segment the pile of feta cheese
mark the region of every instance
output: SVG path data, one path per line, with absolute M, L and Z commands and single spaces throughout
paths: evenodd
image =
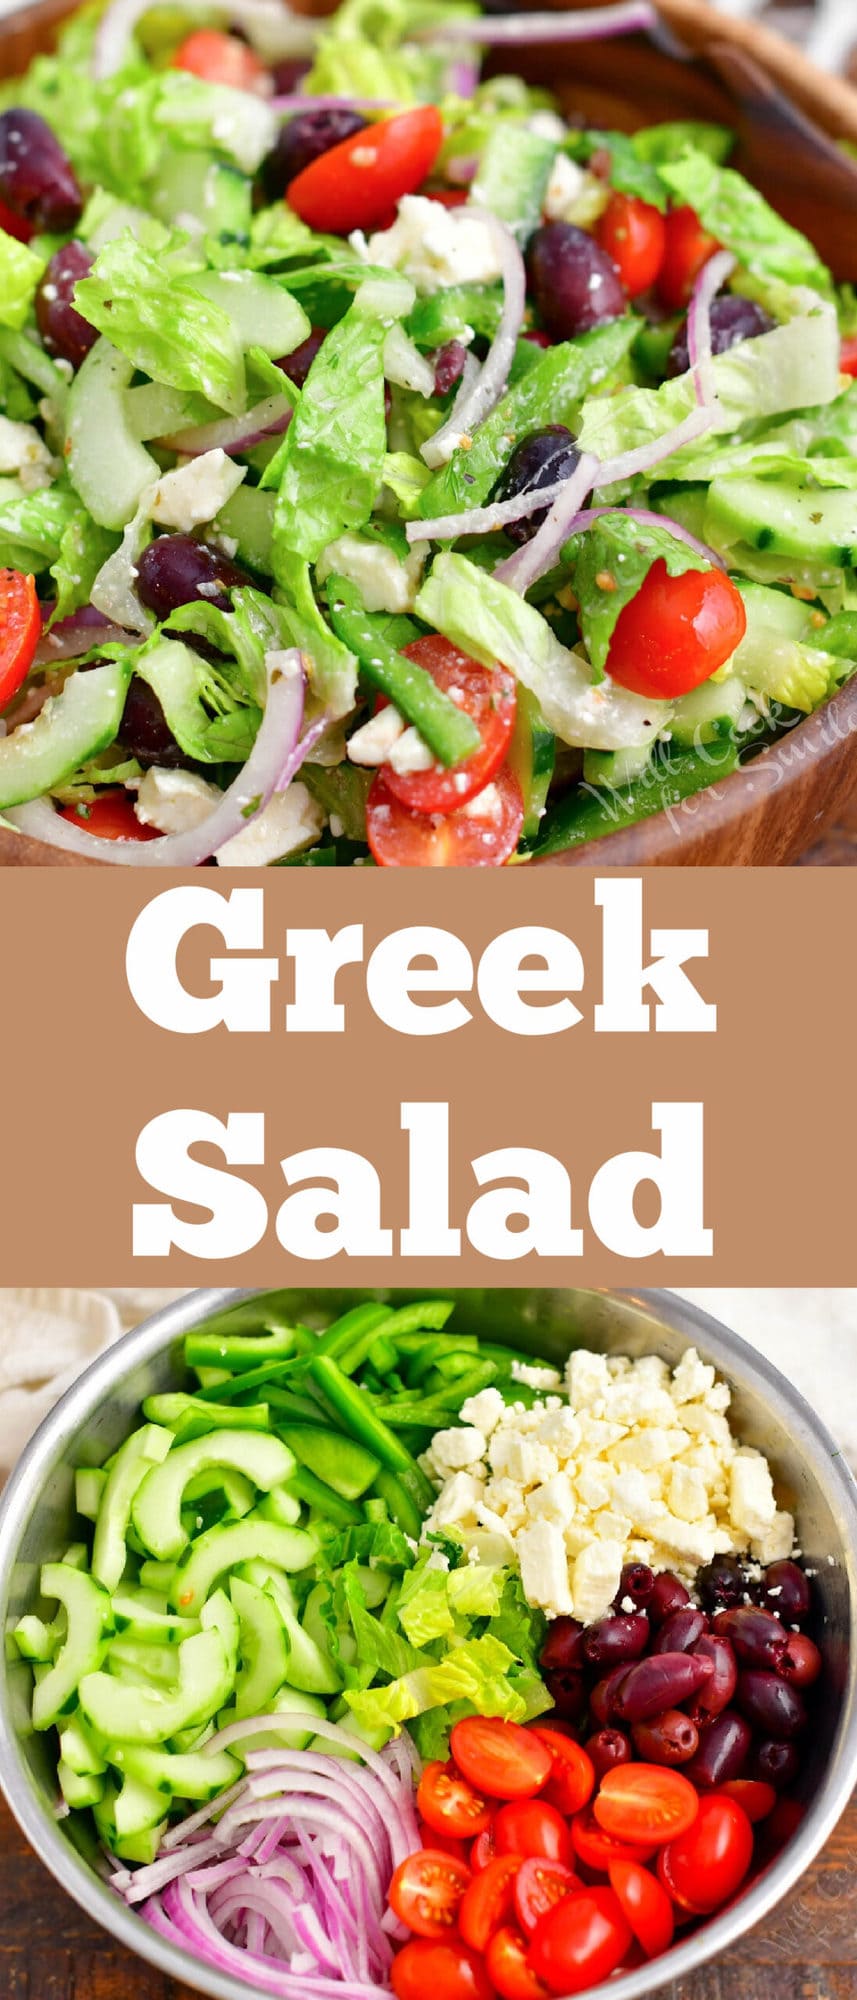
M 527 1599 L 551 1617 L 567 1613 L 587 1624 L 604 1615 L 616 1598 L 624 1563 L 633 1561 L 676 1572 L 690 1587 L 699 1568 L 725 1553 L 739 1553 L 765 1565 L 793 1553 L 794 1518 L 777 1507 L 770 1469 L 763 1453 L 737 1443 L 727 1419 L 731 1390 L 690 1347 L 673 1371 L 655 1354 L 633 1359 L 578 1350 L 569 1357 L 565 1380 L 554 1370 L 516 1362 L 513 1377 L 538 1392 L 531 1404 L 507 1401 L 489 1386 L 463 1404 L 459 1425 L 436 1433 L 422 1463 L 439 1492 L 423 1529 L 454 1528 L 474 1559 L 517 1563 Z

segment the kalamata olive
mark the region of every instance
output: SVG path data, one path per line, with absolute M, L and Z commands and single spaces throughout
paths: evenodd
M 296 388 L 302 389 L 310 369 L 326 337 L 327 329 L 314 327 L 304 341 L 288 355 L 281 358 L 277 364 Z
M 554 1670 L 544 1675 L 550 1696 L 558 1715 L 565 1720 L 576 1720 L 583 1715 L 587 1705 L 587 1693 L 585 1680 L 582 1671 L 573 1668 L 566 1670 Z
M 285 58 L 274 65 L 271 72 L 276 96 L 285 96 L 293 94 L 304 77 L 308 74 L 312 64 L 307 58 Z
M 766 1739 L 757 1744 L 752 1765 L 753 1775 L 772 1785 L 778 1791 L 786 1790 L 795 1782 L 800 1766 L 800 1755 L 794 1742 Z
M 651 1649 L 654 1655 L 665 1652 L 689 1652 L 706 1630 L 708 1621 L 704 1613 L 692 1605 L 673 1611 L 660 1627 Z
M 800 1689 L 810 1686 L 816 1681 L 822 1671 L 823 1661 L 820 1650 L 805 1633 L 789 1634 L 787 1646 L 777 1664 L 777 1672 L 791 1685 Z
M 666 1570 L 655 1574 L 653 1587 L 646 1607 L 652 1626 L 660 1626 L 669 1615 L 690 1602 L 690 1594 L 686 1587 L 672 1571 Z
M 564 425 L 552 424 L 530 433 L 520 440 L 496 483 L 491 497 L 501 502 L 532 490 L 552 485 L 570 476 L 579 461 L 579 453 L 571 432 Z M 545 506 L 519 521 L 507 523 L 506 532 L 512 541 L 520 545 L 532 538 L 549 511 Z
M 569 339 L 623 314 L 627 306 L 619 276 L 611 259 L 592 236 L 572 223 L 553 221 L 538 228 L 530 239 L 526 257 L 530 289 L 540 318 L 548 332 L 558 341 Z
M 584 1662 L 583 1640 L 584 1636 L 584 1625 L 574 1618 L 562 1615 L 551 1621 L 546 1639 L 541 1651 L 539 1665 L 545 1673 L 557 1670 L 582 1669 Z
M 614 1666 L 591 1690 L 589 1696 L 589 1705 L 592 1716 L 600 1725 L 605 1726 L 613 1719 L 615 1712 L 614 1704 L 617 1693 L 629 1669 L 624 1663 Z
M 613 1713 L 621 1721 L 635 1722 L 647 1720 L 668 1708 L 675 1707 L 690 1699 L 715 1671 L 711 1661 L 684 1653 L 663 1653 L 640 1660 L 630 1668 L 613 1698 Z
M 700 1689 L 690 1705 L 690 1713 L 697 1724 L 718 1714 L 732 1702 L 737 1682 L 737 1665 L 734 1651 L 730 1641 L 724 1637 L 705 1632 L 692 1648 L 694 1657 L 708 1658 L 712 1663 L 714 1671 L 709 1679 Z
M 749 1577 L 746 1568 L 735 1556 L 720 1556 L 698 1570 L 695 1581 L 695 1588 L 703 1606 L 708 1612 L 713 1613 L 744 1604 L 749 1593 Z
M 583 1648 L 586 1659 L 594 1665 L 608 1667 L 621 1662 L 638 1659 L 645 1649 L 649 1638 L 649 1623 L 644 1613 L 636 1612 L 631 1614 L 616 1613 L 607 1615 L 590 1626 L 584 1636 Z
M 463 372 L 468 350 L 461 341 L 450 340 L 437 349 L 431 358 L 434 366 L 434 386 L 436 395 L 443 396 L 459 381 Z
M 788 1625 L 803 1623 L 809 1614 L 811 1606 L 811 1593 L 809 1579 L 795 1562 L 789 1559 L 784 1559 L 768 1566 L 764 1574 L 759 1599 L 766 1609 L 780 1617 Z
M 87 275 L 94 261 L 92 253 L 80 242 L 72 240 L 51 256 L 35 296 L 35 310 L 38 327 L 45 347 L 49 353 L 65 360 L 76 370 L 99 337 L 97 330 L 88 323 L 72 304 L 77 281 Z
M 754 1606 L 739 1606 L 716 1614 L 714 1621 L 714 1633 L 730 1639 L 739 1661 L 753 1667 L 772 1668 L 776 1666 L 785 1650 L 788 1636 L 784 1628 L 771 1613 Z
M 181 749 L 170 729 L 157 696 L 140 676 L 134 674 L 130 682 L 118 734 L 121 746 L 143 766 L 152 764 L 173 769 L 186 767 L 192 762 Z
M 37 112 L 15 107 L 0 114 L 0 200 L 35 231 L 64 233 L 74 228 L 82 212 L 83 202 L 80 188 L 72 165 L 46 121 Z
M 262 186 L 269 203 L 281 198 L 292 181 L 301 171 L 336 145 L 366 128 L 367 121 L 357 113 L 343 108 L 308 110 L 288 119 L 282 126 L 272 149 L 263 162 L 261 170 Z
M 760 305 L 738 294 L 723 294 L 716 298 L 711 307 L 710 315 L 712 352 L 716 355 L 725 352 L 740 341 L 771 331 L 774 325 L 773 319 Z M 685 373 L 689 366 L 687 323 L 685 320 L 678 332 L 668 358 L 667 374 L 671 377 Z
M 250 577 L 216 547 L 186 534 L 171 534 L 154 539 L 142 553 L 137 564 L 136 589 L 141 602 L 161 621 L 181 605 L 196 600 L 201 600 L 222 610 L 231 608 L 227 591 L 249 584 Z
M 673 1766 L 686 1764 L 696 1753 L 699 1743 L 699 1732 L 691 1719 L 680 1710 L 671 1708 L 647 1721 L 635 1723 L 632 1729 L 633 1741 L 638 1754 L 644 1761 Z
M 616 1600 L 617 1606 L 622 1606 L 625 1599 L 629 1597 L 638 1608 L 646 1607 L 651 1599 L 655 1581 L 655 1574 L 648 1565 L 641 1562 L 631 1562 L 623 1566 Z
M 779 1741 L 789 1741 L 806 1723 L 806 1710 L 799 1692 L 776 1673 L 753 1669 L 746 1669 L 739 1673 L 735 1699 L 738 1709 L 754 1727 L 765 1735 Z
M 752 1731 L 747 1720 L 733 1709 L 727 1709 L 709 1722 L 700 1732 L 698 1752 L 685 1768 L 685 1775 L 700 1789 L 713 1789 L 743 1775 L 752 1745 Z
M 588 1738 L 585 1745 L 586 1750 L 595 1768 L 596 1778 L 600 1780 L 606 1771 L 631 1761 L 633 1756 L 631 1743 L 627 1735 L 621 1730 L 611 1727 L 604 1727 Z

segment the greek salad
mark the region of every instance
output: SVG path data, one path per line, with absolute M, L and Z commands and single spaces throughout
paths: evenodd
M 573 1350 L 564 1371 L 464 1330 L 450 1303 L 433 1297 L 397 1307 L 361 1301 L 320 1332 L 273 1316 L 252 1332 L 193 1331 L 185 1340 L 186 1386 L 146 1397 L 137 1424 L 106 1461 L 75 1470 L 80 1539 L 41 1569 L 39 1606 L 20 1619 L 12 1639 L 33 1670 L 32 1725 L 57 1744 L 58 1808 L 118 1895 L 161 1935 L 260 1994 L 425 2000 L 535 2000 L 591 1990 L 616 1970 L 644 1964 L 727 1904 L 788 1841 L 803 1813 L 794 1791 L 821 1663 L 812 1580 L 764 1457 L 731 1430 L 728 1385 L 690 1348 L 672 1370 L 661 1358 Z
M 826 700 L 857 666 L 857 300 L 732 164 L 733 133 L 718 125 L 679 120 L 628 133 L 596 129 L 512 72 L 482 76 L 482 60 L 532 45 L 644 31 L 654 17 L 646 0 L 561 15 L 482 13 L 467 0 L 348 0 L 329 22 L 311 22 L 273 0 L 232 0 L 228 8 L 113 0 L 75 15 L 52 54 L 0 91 L 0 807 L 19 830 L 84 855 L 127 865 L 241 864 L 483 866 L 554 854 L 664 808 L 722 777 Z

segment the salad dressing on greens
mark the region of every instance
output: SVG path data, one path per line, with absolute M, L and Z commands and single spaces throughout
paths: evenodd
M 416 21 L 402 0 L 349 0 L 322 25 L 240 0 L 234 33 L 116 1 L 72 17 L 57 49 L 0 91 L 0 803 L 11 824 L 52 843 L 128 866 L 229 864 L 491 866 L 554 853 L 650 814 L 715 781 L 826 700 L 857 666 L 857 342 L 857 310 L 812 248 L 730 164 L 734 136 L 721 126 L 681 120 L 624 135 L 569 123 L 549 95 L 511 74 L 479 80 L 484 49 L 646 28 L 644 2 L 565 17 L 482 16 L 463 0 L 429 0 Z

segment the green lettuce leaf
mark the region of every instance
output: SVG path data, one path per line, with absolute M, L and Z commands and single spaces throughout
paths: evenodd
M 320 703 L 333 721 L 350 714 L 356 703 L 358 666 L 356 657 L 336 636 L 327 624 L 315 595 L 309 564 L 300 557 L 281 549 L 278 558 L 278 605 L 282 624 L 290 643 L 299 647 L 307 660 L 310 683 Z
M 791 286 L 806 286 L 830 298 L 834 289 L 829 271 L 808 239 L 779 216 L 760 193 L 739 172 L 720 166 L 710 155 L 690 146 L 678 160 L 661 160 L 657 170 L 676 203 L 691 205 L 707 230 L 752 272 Z
M 342 531 L 362 528 L 369 519 L 382 480 L 386 447 L 383 353 L 387 325 L 380 315 L 364 311 L 358 298 L 324 342 L 311 367 L 281 449 L 266 470 L 262 484 L 278 486 L 274 523 L 274 571 L 279 582 L 287 577 L 287 557 L 296 554 L 313 562 Z
M 192 278 L 165 271 L 162 261 L 127 234 L 105 245 L 88 276 L 77 285 L 76 300 L 80 310 L 135 366 L 156 380 L 181 390 L 202 391 L 217 407 L 235 415 L 244 407 L 245 391 L 244 365 L 238 335 L 223 309 L 194 291 Z
M 416 600 L 416 612 L 427 624 L 488 666 L 500 658 L 537 699 L 547 726 L 566 743 L 590 748 L 617 749 L 652 741 L 669 720 L 670 704 L 643 700 L 606 679 L 600 687 L 593 684 L 593 671 L 582 655 L 563 646 L 539 611 L 506 585 L 482 571 L 461 555 L 445 554 L 438 557 Z
M 670 577 L 712 566 L 664 528 L 643 526 L 626 513 L 616 512 L 602 517 L 588 531 L 573 538 L 563 550 L 563 559 L 570 563 L 581 629 L 592 666 L 603 676 L 618 615 L 637 593 L 655 560 L 663 559 Z
M 586 163 L 597 153 L 607 152 L 610 157 L 610 184 L 618 191 L 641 199 L 663 212 L 667 208 L 668 196 L 657 167 L 681 156 L 688 147 L 694 147 L 719 162 L 726 159 L 734 144 L 734 136 L 726 127 L 694 121 L 672 121 L 645 128 L 633 135 L 590 128 L 570 135 L 563 149 L 575 160 Z
M 59 559 L 66 530 L 80 510 L 80 503 L 68 485 L 58 483 L 51 487 L 0 499 L 0 566 L 38 572 Z
M 79 506 L 62 532 L 57 556 L 50 569 L 56 588 L 56 604 L 52 622 L 62 619 L 78 609 L 89 604 L 95 579 L 103 565 L 119 546 L 119 537 L 95 523 L 85 508 Z
M 784 593 L 753 584 L 741 586 L 747 617 L 747 630 L 730 663 L 730 669 L 747 687 L 782 705 L 808 714 L 818 707 L 853 670 L 853 660 L 842 658 L 816 641 L 812 608 Z
M 398 1604 L 399 1621 L 413 1646 L 424 1646 L 435 1640 L 462 1632 L 461 1620 L 473 1617 L 492 1617 L 499 1609 L 505 1572 L 490 1565 L 465 1564 L 452 1570 L 437 1566 L 437 1558 L 427 1549 L 422 1554 L 404 1582 Z
M 44 269 L 44 261 L 26 245 L 8 234 L 0 227 L 0 324 L 18 330 L 23 326 L 29 314 L 33 299 Z
M 233 689 L 217 668 L 186 645 L 156 635 L 135 655 L 134 670 L 147 684 L 157 697 L 169 727 L 185 754 L 197 761 L 215 764 L 246 761 L 261 720 L 261 709 L 237 703 Z

